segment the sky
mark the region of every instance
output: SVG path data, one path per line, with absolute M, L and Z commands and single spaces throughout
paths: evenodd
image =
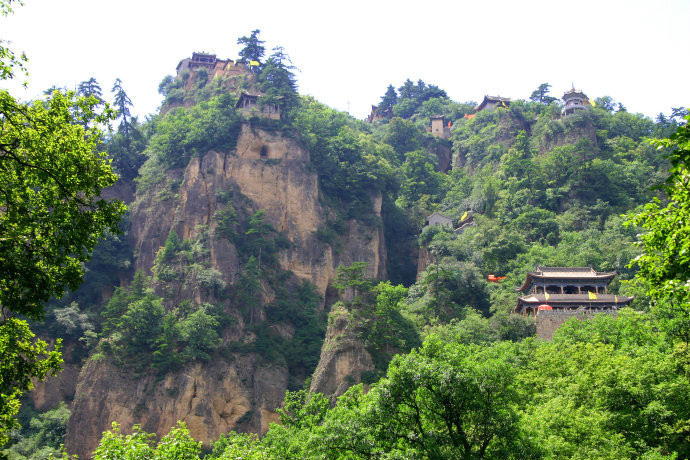
M 551 94 L 559 97 L 574 85 L 592 98 L 608 95 L 631 111 L 654 118 L 659 112 L 669 114 L 672 107 L 690 106 L 690 58 L 690 0 L 581 0 L 577 1 L 487 0 L 424 1 L 352 0 L 341 2 L 288 0 L 186 0 L 24 0 L 24 6 L 15 6 L 15 13 L 0 19 L 0 36 L 15 51 L 24 51 L 29 59 L 28 89 L 21 88 L 21 78 L 0 83 L 15 96 L 27 100 L 41 97 L 42 91 L 54 85 L 73 89 L 81 82 L 95 76 L 108 100 L 115 77 L 121 79 L 139 117 L 156 112 L 163 98 L 156 92 L 162 78 L 173 73 L 179 61 L 197 51 L 213 52 L 221 59 L 236 59 L 241 48 L 236 39 L 258 28 L 269 54 L 274 46 L 283 46 L 294 64 L 300 92 L 363 120 L 391 84 L 399 88 L 407 78 L 440 86 L 455 102 L 481 101 L 485 94 L 526 100 L 541 83 L 551 83 Z

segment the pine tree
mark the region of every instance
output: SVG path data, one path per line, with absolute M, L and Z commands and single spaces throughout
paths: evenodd
M 77 94 L 81 96 L 88 97 L 94 96 L 98 101 L 97 106 L 106 103 L 102 97 L 102 90 L 96 79 L 92 76 L 89 80 L 83 81 L 78 85 Z
M 295 68 L 291 63 L 289 56 L 285 53 L 284 48 L 279 46 L 273 49 L 274 52 L 267 60 L 263 67 L 259 78 L 260 82 L 260 88 L 265 95 L 260 102 L 263 104 L 280 104 L 282 108 L 281 113 L 281 119 L 286 119 L 291 111 L 298 103 L 298 97 L 296 80 L 293 71 Z
M 257 29 L 252 31 L 249 37 L 243 36 L 238 39 L 237 43 L 245 46 L 239 53 L 241 63 L 242 62 L 256 61 L 260 62 L 265 53 L 264 41 L 259 40 L 260 30 Z
M 111 91 L 114 95 L 114 104 L 118 111 L 118 117 L 121 118 L 120 130 L 127 139 L 129 137 L 131 129 L 131 120 L 130 122 L 131 114 L 130 109 L 133 105 L 130 99 L 122 87 L 122 81 L 118 78 L 116 78 L 114 85 Z
M 546 95 L 549 93 L 551 85 L 547 83 L 542 83 L 536 90 L 531 93 L 530 98 L 531 101 L 536 102 L 547 105 L 555 101 L 557 99 L 554 97 Z
M 381 101 L 378 106 L 377 110 L 380 115 L 383 115 L 387 110 L 392 108 L 397 102 L 398 96 L 396 91 L 392 84 L 389 84 L 385 94 L 381 99 Z

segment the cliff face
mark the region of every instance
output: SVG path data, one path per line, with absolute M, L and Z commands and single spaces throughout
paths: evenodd
M 331 312 L 329 323 L 318 366 L 314 373 L 310 391 L 324 394 L 333 400 L 344 393 L 351 386 L 361 382 L 363 371 L 374 371 L 374 364 L 371 355 L 366 349 L 363 342 L 357 338 L 350 324 L 349 313 L 345 308 Z
M 347 221 L 338 251 L 316 237 L 316 231 L 325 225 L 334 213 L 321 202 L 317 174 L 309 168 L 309 154 L 294 138 L 252 127 L 244 122 L 235 152 L 210 152 L 192 160 L 186 168 L 167 170 L 164 181 L 144 192 L 139 192 L 131 209 L 131 238 L 136 253 L 135 268 L 150 274 L 158 251 L 171 231 L 175 230 L 181 239 L 198 237 L 204 231 L 210 265 L 221 273 L 227 286 L 236 281 L 241 267 L 235 245 L 217 234 L 218 194 L 232 187 L 251 201 L 253 208 L 265 211 L 265 220 L 290 240 L 289 248 L 279 251 L 280 269 L 292 271 L 299 279 L 311 281 L 323 299 L 338 266 L 360 261 L 369 262 L 368 277 L 381 278 L 385 276 L 385 251 L 382 227 L 365 227 L 357 221 Z M 96 446 L 103 431 L 109 429 L 113 421 L 120 423 L 125 432 L 138 422 L 147 431 L 163 435 L 179 420 L 186 422 L 193 437 L 207 444 L 229 430 L 263 432 L 276 417 L 275 410 L 281 403 L 288 385 L 288 370 L 285 364 L 269 364 L 250 353 L 232 352 L 206 362 L 191 362 L 178 371 L 159 376 L 148 370 L 137 376 L 125 373 L 106 359 L 90 360 L 80 372 L 72 413 L 67 428 L 66 449 L 86 459 Z M 252 333 L 231 301 L 224 299 L 224 310 L 237 320 L 221 334 L 224 344 L 240 340 L 252 340 Z M 208 301 L 203 292 L 181 289 L 166 298 L 166 303 L 174 305 L 187 300 L 198 302 Z M 372 212 L 380 218 L 381 198 L 374 195 Z M 281 324 L 271 326 L 287 337 L 296 332 Z M 339 381 L 342 371 L 336 369 L 334 378 Z
M 136 203 L 133 209 L 131 233 L 137 254 L 136 267 L 149 273 L 156 254 L 171 230 L 176 230 L 181 239 L 197 237 L 201 226 L 209 226 L 209 249 L 214 266 L 224 274 L 229 283 L 233 282 L 238 270 L 237 260 L 229 243 L 214 236 L 217 224 L 213 217 L 217 210 L 216 195 L 219 191 L 235 186 L 259 208 L 265 211 L 267 220 L 279 231 L 284 232 L 291 243 L 291 248 L 280 253 L 281 268 L 293 271 L 298 277 L 309 280 L 317 286 L 320 293 L 324 294 L 329 280 L 333 279 L 336 267 L 358 261 L 369 262 L 369 275 L 378 278 L 385 276 L 385 250 L 382 231 L 377 228 L 368 228 L 360 232 L 361 224 L 349 220 L 343 240 L 343 249 L 338 253 L 329 245 L 318 240 L 315 232 L 325 225 L 332 212 L 320 204 L 317 173 L 309 169 L 309 154 L 295 140 L 244 125 L 234 153 L 209 152 L 200 159 L 193 159 L 184 171 L 168 171 L 168 181 L 182 181 L 178 200 L 159 201 L 153 192 Z M 378 196 L 373 198 L 374 206 L 373 212 L 380 216 L 382 199 Z
M 124 432 L 130 432 L 134 424 L 140 424 L 145 431 L 164 435 L 179 419 L 184 421 L 195 439 L 208 443 L 231 430 L 265 432 L 271 422 L 278 421 L 274 409 L 283 401 L 288 379 L 287 370 L 284 366 L 260 365 L 253 356 L 238 356 L 232 361 L 222 359 L 204 364 L 197 363 L 188 365 L 181 371 L 165 375 L 162 379 L 153 371 L 135 377 L 126 373 L 107 361 L 89 361 L 82 370 L 77 388 L 77 395 L 68 426 L 66 450 L 87 459 L 98 443 L 103 431 L 110 429 L 111 421 L 117 421 Z
M 77 381 L 80 369 L 79 360 L 75 358 L 75 351 L 81 346 L 71 341 L 64 341 L 62 352 L 63 357 L 62 370 L 55 376 L 49 376 L 43 381 L 36 381 L 35 386 L 29 395 L 34 409 L 41 411 L 49 410 L 53 408 L 62 401 L 69 401 L 73 400 Z M 50 345 L 53 346 L 53 342 L 49 340 Z

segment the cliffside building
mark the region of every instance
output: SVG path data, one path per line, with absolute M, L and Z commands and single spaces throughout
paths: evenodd
M 372 104 L 371 108 L 371 112 L 364 121 L 371 123 L 375 120 L 385 119 L 389 119 L 393 118 L 393 110 L 391 106 L 383 110 L 379 110 L 378 106 Z
M 447 226 L 452 228 L 453 223 L 452 219 L 438 212 L 435 212 L 427 217 L 427 226 Z
M 242 113 L 245 117 L 258 116 L 273 119 L 280 119 L 281 111 L 280 103 L 265 103 L 262 108 L 258 99 L 264 95 L 260 93 L 253 93 L 243 92 L 240 96 L 236 106 Z
M 565 117 L 572 115 L 579 110 L 582 110 L 591 105 L 587 96 L 582 92 L 583 91 L 578 90 L 577 91 L 574 87 L 570 90 L 565 92 L 563 98 L 564 103 L 564 107 L 562 111 L 562 116 Z
M 209 70 L 210 79 L 225 74 L 230 74 L 235 75 L 247 73 L 247 68 L 245 64 L 233 61 L 232 59 L 218 59 L 215 54 L 200 52 L 194 52 L 191 58 L 185 58 L 179 62 L 176 69 L 178 78 L 181 77 L 182 72 L 187 71 L 197 71 L 201 66 Z
M 608 286 L 617 273 L 613 272 L 597 272 L 591 267 L 541 267 L 537 266 L 533 272 L 528 272 L 525 281 L 522 286 L 515 290 L 524 294 L 518 300 L 515 312 L 525 315 L 534 315 L 538 336 L 546 339 L 550 339 L 554 331 L 565 321 L 571 317 L 586 319 L 597 313 L 615 314 L 619 308 L 629 305 L 634 297 L 622 296 L 608 293 Z
M 451 132 L 450 125 L 450 121 L 446 123 L 445 117 L 439 115 L 430 117 L 431 129 L 431 134 L 446 140 L 450 139 Z
M 483 100 L 475 109 L 476 113 L 483 110 L 490 110 L 494 109 L 498 107 L 509 108 L 511 101 L 511 99 L 498 96 L 491 96 L 485 95 Z

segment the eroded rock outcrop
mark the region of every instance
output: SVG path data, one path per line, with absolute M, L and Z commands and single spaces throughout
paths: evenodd
M 367 227 L 357 220 L 346 221 L 338 251 L 317 237 L 317 230 L 325 225 L 334 214 L 321 200 L 317 173 L 309 167 L 309 155 L 296 137 L 253 127 L 244 122 L 235 152 L 212 151 L 191 160 L 186 168 L 167 170 L 162 180 L 145 190 L 139 190 L 132 206 L 130 233 L 136 256 L 135 268 L 151 275 L 157 253 L 173 229 L 181 239 L 194 239 L 204 232 L 210 265 L 221 273 L 227 286 L 236 281 L 241 268 L 237 251 L 232 243 L 218 235 L 216 214 L 221 205 L 216 196 L 226 190 L 237 190 L 250 201 L 253 209 L 265 211 L 265 220 L 290 241 L 289 248 L 279 251 L 279 267 L 313 283 L 322 299 L 339 266 L 363 260 L 369 264 L 367 276 L 383 279 L 386 269 L 382 227 Z M 263 432 L 276 417 L 275 410 L 281 403 L 288 385 L 288 370 L 284 364 L 271 364 L 252 354 L 233 352 L 204 363 L 195 362 L 185 365 L 183 369 L 160 376 L 151 370 L 135 376 L 118 368 L 107 357 L 89 361 L 81 371 L 66 437 L 66 450 L 87 459 L 95 448 L 102 433 L 116 420 L 127 433 L 134 424 L 141 424 L 144 430 L 163 435 L 179 420 L 185 421 L 193 437 L 207 445 L 223 433 L 232 430 Z M 336 362 L 343 362 L 351 355 L 352 365 L 326 363 L 319 379 L 327 379 L 337 392 L 345 375 L 371 366 L 371 359 L 360 353 L 353 342 L 352 352 L 338 351 Z M 237 320 L 221 334 L 225 346 L 233 341 L 252 339 L 252 334 L 234 305 L 226 298 L 223 308 Z M 166 302 L 174 306 L 185 300 L 206 301 L 199 291 L 180 289 L 174 293 L 166 292 Z M 372 195 L 373 214 L 380 218 L 381 197 Z M 287 325 L 275 324 L 273 328 L 286 335 L 294 333 Z
M 278 421 L 274 408 L 279 406 L 284 396 L 288 378 L 285 366 L 259 365 L 253 356 L 238 356 L 231 360 L 217 360 L 212 362 L 189 364 L 181 371 L 158 376 L 154 370 L 135 376 L 123 371 L 107 360 L 91 360 L 83 367 L 77 390 L 77 396 L 69 422 L 66 446 L 69 452 L 78 454 L 80 458 L 88 458 L 100 439 L 103 431 L 110 428 L 111 421 L 117 421 L 124 432 L 130 432 L 134 424 L 140 424 L 145 431 L 164 435 L 179 419 L 184 421 L 195 439 L 206 441 L 217 439 L 219 435 L 235 429 L 264 433 L 271 422 Z
M 375 367 L 371 356 L 361 339 L 357 337 L 351 322 L 350 314 L 342 305 L 339 309 L 331 312 L 326 337 L 322 349 L 318 367 L 314 373 L 310 391 L 328 396 L 333 400 L 344 393 L 349 387 L 362 382 L 362 372 L 373 371 Z

